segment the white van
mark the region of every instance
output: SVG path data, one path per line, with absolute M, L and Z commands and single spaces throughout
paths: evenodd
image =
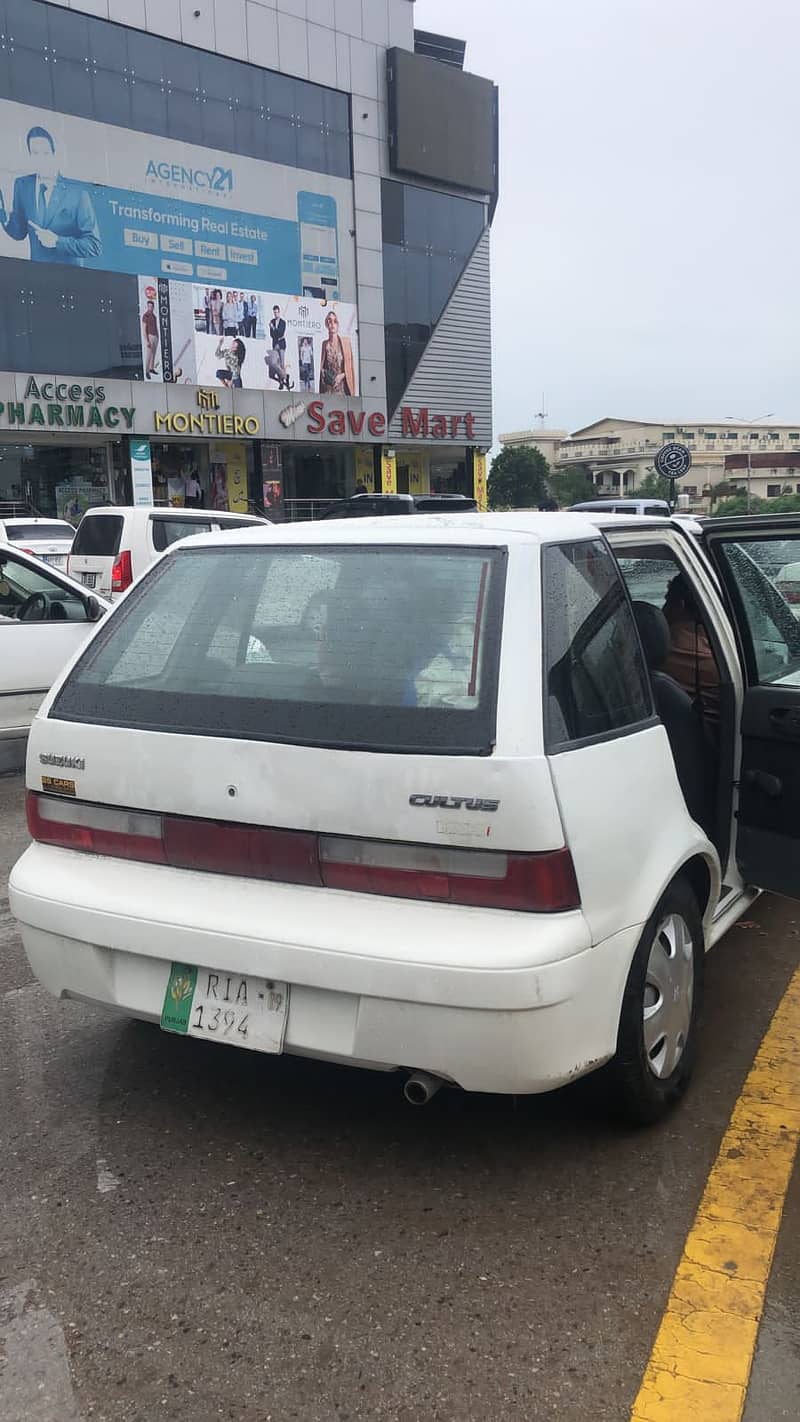
M 612 1093 L 631 1118 L 651 1121 L 678 1099 L 690 1077 L 697 1041 L 704 953 L 746 909 L 760 888 L 800 896 L 800 626 L 761 563 L 800 563 L 800 517 L 713 520 L 703 528 L 708 553 L 675 522 L 515 512 L 315 523 L 196 538 L 169 550 L 110 615 L 39 711 L 28 742 L 27 785 L 31 845 L 11 873 L 10 900 L 33 971 L 48 990 L 153 1021 L 169 1032 L 269 1053 L 298 1053 L 381 1070 L 402 1069 L 408 1099 L 424 1102 L 443 1081 L 474 1092 L 545 1092 L 604 1065 Z M 703 667 L 672 665 L 675 609 L 690 603 L 685 626 L 706 638 Z
M 252 525 L 262 526 L 269 521 L 257 517 L 198 509 L 119 506 L 91 508 L 85 513 L 77 529 L 68 562 L 68 573 L 87 588 L 114 601 L 171 545 L 190 536 L 206 532 L 233 530 Z

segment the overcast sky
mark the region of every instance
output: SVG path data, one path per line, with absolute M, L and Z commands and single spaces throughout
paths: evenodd
M 416 0 L 416 26 L 467 39 L 467 69 L 494 78 L 501 90 L 501 195 L 493 232 L 495 432 L 531 426 L 544 394 L 549 425 L 571 430 L 605 415 L 659 420 L 751 418 L 771 411 L 780 420 L 800 420 L 800 179 L 797 156 L 800 133 L 800 5 L 797 0 Z

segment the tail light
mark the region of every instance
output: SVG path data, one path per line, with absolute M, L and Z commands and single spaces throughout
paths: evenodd
M 778 585 L 783 596 L 788 603 L 794 605 L 800 604 L 800 582 L 787 582 L 779 583 Z
M 83 852 L 207 872 L 380 895 L 531 912 L 553 913 L 579 908 L 580 897 L 571 854 L 567 848 L 540 853 L 508 853 L 343 837 L 117 809 L 27 792 L 28 827 L 33 840 Z
M 23 547 L 21 551 L 32 556 L 37 556 L 35 550 L 29 548 Z
M 123 592 L 131 585 L 133 580 L 131 554 L 129 550 L 124 550 L 118 556 L 113 565 L 112 571 L 111 588 L 112 592 Z

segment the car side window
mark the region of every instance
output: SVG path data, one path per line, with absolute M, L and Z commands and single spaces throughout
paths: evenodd
M 719 554 L 728 574 L 726 579 L 739 603 L 739 623 L 750 646 L 746 648 L 750 682 L 774 683 L 789 677 L 795 683 L 800 672 L 800 539 L 765 538 L 740 538 L 720 541 Z
M 152 529 L 153 545 L 156 552 L 163 552 L 168 547 L 177 542 L 194 535 L 211 532 L 212 525 L 210 521 L 195 519 L 165 518 L 153 517 L 152 522 Z
M 600 736 L 619 733 L 648 721 L 653 713 L 650 687 L 628 598 L 614 559 L 603 541 L 595 540 L 545 547 L 543 554 L 543 606 L 545 677 L 545 721 L 547 750 L 554 751 Z
M 77 592 L 52 578 L 44 569 L 35 568 L 26 562 L 18 561 L 13 554 L 0 551 L 0 617 L 3 621 L 32 622 L 88 621 L 86 604 Z

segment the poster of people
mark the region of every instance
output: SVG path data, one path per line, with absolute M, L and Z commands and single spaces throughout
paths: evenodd
M 354 304 L 286 294 L 196 285 L 152 276 L 139 277 L 139 303 L 144 371 L 147 380 L 226 388 L 308 392 L 344 396 L 359 396 L 357 310 Z

